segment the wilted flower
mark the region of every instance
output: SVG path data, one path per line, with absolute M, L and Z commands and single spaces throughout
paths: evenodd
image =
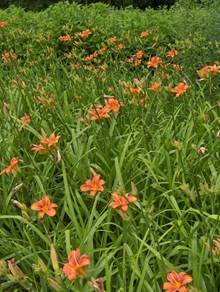
M 220 237 L 218 236 L 217 238 L 212 241 L 211 245 L 208 245 L 208 248 L 211 253 L 215 256 L 220 256 Z
M 80 254 L 80 250 L 78 247 L 77 249 L 70 252 L 68 256 L 68 263 L 64 264 L 63 270 L 64 274 L 68 277 L 69 280 L 74 281 L 77 277 L 81 275 L 84 276 L 86 275 L 85 268 L 90 264 L 90 260 L 88 255 L 82 255 Z
M 7 261 L 8 263 L 8 267 L 12 275 L 17 279 L 24 279 L 26 277 L 24 273 L 22 271 L 18 266 L 16 263 L 15 259 L 12 259 Z
M 173 142 L 173 146 L 179 151 L 182 149 L 183 145 L 180 141 L 174 140 Z
M 197 151 L 199 155 L 200 154 L 203 155 L 207 153 L 208 151 L 208 149 L 206 147 L 202 146 L 203 147 L 199 147 Z
M 103 279 L 101 278 L 93 279 L 92 277 L 91 281 L 89 281 L 90 286 L 95 289 L 96 292 L 105 292 L 104 284 L 103 283 Z
M 182 272 L 178 273 L 174 271 L 175 272 L 168 273 L 167 277 L 167 281 L 169 282 L 164 283 L 163 288 L 167 292 L 187 292 L 188 290 L 187 285 L 192 282 L 192 277 L 186 273 L 184 272 Z

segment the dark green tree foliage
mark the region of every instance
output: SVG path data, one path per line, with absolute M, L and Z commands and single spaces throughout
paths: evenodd
M 148 7 L 150 7 L 157 8 L 161 6 L 165 6 L 169 7 L 174 4 L 177 0 L 74 0 L 77 2 L 84 4 L 89 4 L 97 2 L 103 2 L 107 4 L 113 5 L 117 7 L 126 7 L 131 5 L 137 8 L 144 9 Z M 12 4 L 17 6 L 26 8 L 27 9 L 35 9 L 33 10 L 43 9 L 54 3 L 60 2 L 62 0 L 0 0 L 0 8 L 6 8 Z

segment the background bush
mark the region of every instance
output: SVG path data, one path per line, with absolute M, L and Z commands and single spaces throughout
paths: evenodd
M 182 1 L 174 0 L 74 0 L 82 4 L 88 4 L 98 2 L 102 2 L 108 4 L 113 5 L 117 7 L 122 7 L 133 6 L 141 9 L 145 9 L 147 7 L 158 8 L 156 7 L 165 6 L 170 7 L 174 4 L 178 2 L 184 3 L 184 4 L 188 2 L 191 6 L 194 3 L 202 3 L 209 4 L 214 1 L 210 0 L 186 0 Z M 14 5 L 26 8 L 27 9 L 35 9 L 33 10 L 43 9 L 54 3 L 61 2 L 60 0 L 1 0 L 0 3 L 0 8 L 5 8 L 13 4 Z

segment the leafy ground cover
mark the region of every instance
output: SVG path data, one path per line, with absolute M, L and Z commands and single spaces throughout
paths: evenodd
M 82 6 L 74 4 L 58 4 L 38 13 L 28 12 L 12 7 L 5 11 L 0 11 L 0 147 L 1 151 L 0 172 L 0 192 L 1 196 L 0 213 L 0 283 L 2 291 L 124 291 L 147 292 L 166 291 L 217 292 L 220 288 L 220 249 L 219 202 L 220 180 L 219 170 L 220 124 L 219 114 L 220 100 L 220 79 L 219 4 L 206 8 L 177 6 L 170 10 L 149 10 L 142 12 L 133 9 L 117 10 L 101 4 Z

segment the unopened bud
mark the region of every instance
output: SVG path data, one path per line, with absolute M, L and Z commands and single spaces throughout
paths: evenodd
M 55 272 L 55 274 L 59 274 L 60 269 L 59 268 L 58 260 L 56 251 L 53 245 L 51 245 L 50 253 L 51 263 L 52 261 L 52 266 Z
M 7 264 L 5 260 L 0 260 L 0 276 L 4 276 L 8 274 L 9 272 Z

